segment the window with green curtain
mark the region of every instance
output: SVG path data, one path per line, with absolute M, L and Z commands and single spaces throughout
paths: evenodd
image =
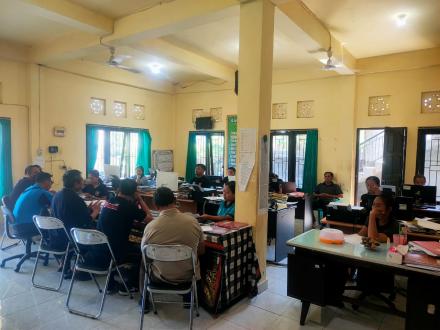
M 11 123 L 10 119 L 6 118 L 0 118 L 0 168 L 0 198 L 10 193 L 12 189 L 12 166 L 11 143 Z
M 205 165 L 207 169 L 206 174 L 212 176 L 224 176 L 224 132 L 189 132 L 186 173 L 186 179 L 189 180 L 194 177 L 194 169 L 196 164 L 200 163 Z
M 305 152 L 303 181 L 303 185 L 302 190 L 307 193 L 313 193 L 314 190 L 317 184 L 317 171 L 318 149 L 318 130 L 307 130 L 306 145 Z
M 133 128 L 115 127 L 96 125 L 87 125 L 86 135 L 87 151 L 86 164 L 87 162 L 87 170 L 96 169 L 104 176 L 104 165 L 111 165 L 119 167 L 120 177 L 130 177 L 135 175 L 135 166 L 142 165 L 146 171 L 151 165 L 151 137 L 148 130 Z

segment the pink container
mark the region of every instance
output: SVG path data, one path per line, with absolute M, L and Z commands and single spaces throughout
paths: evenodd
M 406 245 L 407 243 L 407 235 L 405 234 L 393 234 L 393 245 Z

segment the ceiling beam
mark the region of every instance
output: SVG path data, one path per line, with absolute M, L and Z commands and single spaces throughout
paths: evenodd
M 190 68 L 198 72 L 211 76 L 211 77 L 221 79 L 227 81 L 234 81 L 234 75 L 235 69 L 227 65 L 199 54 L 187 49 L 181 47 L 164 39 L 155 39 L 151 40 L 146 40 L 129 46 L 130 47 L 146 53 L 153 54 L 178 64 L 180 64 Z
M 292 21 L 301 32 L 299 35 L 289 28 L 281 29 L 284 33 L 294 37 L 295 41 L 303 45 L 306 50 L 310 52 L 313 57 L 321 61 L 327 57 L 325 50 L 327 50 L 331 43 L 333 58 L 341 65 L 334 70 L 341 74 L 354 74 L 356 67 L 356 60 L 340 42 L 332 36 L 330 32 L 320 20 L 299 0 L 292 0 L 290 1 L 280 1 L 277 6 L 284 15 Z M 285 23 L 280 26 L 287 26 Z M 282 15 L 279 16 L 283 19 Z
M 19 0 L 33 8 L 33 11 L 38 15 L 74 28 L 84 32 L 95 34 L 105 34 L 112 33 L 113 29 L 113 20 L 109 18 L 66 0 Z
M 236 0 L 187 0 L 183 1 L 174 1 L 165 3 L 146 10 L 123 17 L 115 21 L 114 33 L 104 38 L 103 42 L 112 44 L 125 43 L 132 43 L 141 40 L 157 38 L 175 33 L 192 27 L 211 22 L 229 15 L 234 10 L 238 7 L 239 2 Z

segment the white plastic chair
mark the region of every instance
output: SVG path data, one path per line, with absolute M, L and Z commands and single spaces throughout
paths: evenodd
M 108 286 L 113 269 L 116 270 L 126 291 L 133 300 L 133 295 L 129 290 L 122 276 L 107 237 L 105 234 L 97 230 L 75 228 L 71 228 L 71 236 L 75 245 L 77 255 L 73 271 L 72 279 L 70 285 L 66 303 L 66 307 L 68 308 L 69 312 L 75 314 L 95 319 L 98 319 L 102 313 Z M 98 313 L 94 314 L 87 313 L 79 310 L 72 309 L 69 305 L 72 290 L 75 279 L 75 275 L 77 271 L 88 272 L 96 284 L 100 293 L 102 293 L 101 301 Z M 111 258 L 108 267 L 98 267 L 91 265 L 87 265 L 84 258 L 81 254 L 81 250 L 79 244 L 87 249 L 94 246 L 105 245 Z M 107 275 L 105 286 L 102 291 L 94 275 Z
M 140 329 L 142 330 L 143 325 L 145 302 L 145 298 L 148 290 L 154 313 L 157 314 L 156 306 L 155 303 L 180 303 L 174 301 L 154 300 L 154 294 L 171 294 L 182 295 L 191 293 L 189 329 L 192 329 L 193 321 L 194 307 L 196 312 L 196 316 L 199 316 L 197 289 L 196 276 L 196 257 L 193 251 L 190 247 L 183 245 L 164 245 L 151 244 L 143 246 L 142 250 L 142 256 L 145 270 L 145 274 L 142 295 L 142 303 L 141 312 Z M 165 282 L 159 283 L 151 282 L 151 266 L 153 261 L 168 262 L 191 261 L 192 267 L 192 279 L 188 282 L 176 285 L 164 283 Z M 183 302 L 182 305 L 188 305 L 188 303 Z
M 33 218 L 34 223 L 41 236 L 41 238 L 36 260 L 32 275 L 32 282 L 33 286 L 39 288 L 54 291 L 59 291 L 62 285 L 67 264 L 67 259 L 71 260 L 67 256 L 71 248 L 70 240 L 66 229 L 62 221 L 58 219 L 53 217 L 39 216 L 35 215 Z M 40 253 L 47 253 L 48 255 L 52 254 L 58 256 L 64 256 L 64 262 L 63 260 L 62 270 L 59 282 L 57 287 L 51 287 L 42 285 L 35 282 L 35 277 L 40 256 Z M 48 236 L 50 231 L 61 231 L 65 236 L 68 243 L 65 249 L 63 248 L 59 248 L 48 245 L 45 243 L 49 237 Z

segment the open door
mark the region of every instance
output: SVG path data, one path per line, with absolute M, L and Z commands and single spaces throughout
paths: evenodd
M 382 172 L 382 184 L 387 185 L 392 185 L 398 187 L 398 188 L 402 186 L 404 182 L 405 168 L 405 156 L 407 132 L 407 128 L 389 128 L 385 128 L 384 145 Z

